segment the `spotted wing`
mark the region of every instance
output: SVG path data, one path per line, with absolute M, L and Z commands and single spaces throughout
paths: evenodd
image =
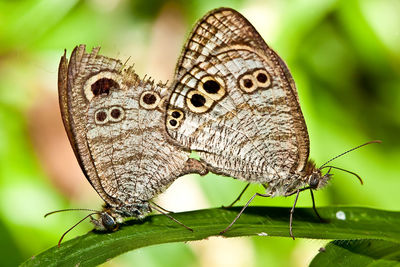
M 232 9 L 222 8 L 210 12 L 198 22 L 184 48 L 176 69 L 175 80 L 169 100 L 166 121 L 167 132 L 178 145 L 188 149 L 197 151 L 201 159 L 208 164 L 209 168 L 214 172 L 250 181 L 268 183 L 279 177 L 284 177 L 303 170 L 307 161 L 309 152 L 309 140 L 306 126 L 300 107 L 294 82 L 284 62 L 273 50 L 269 48 L 257 31 L 242 15 Z
M 163 111 L 160 107 L 166 88 L 161 85 L 156 85 L 152 82 L 140 80 L 131 68 L 125 69 L 122 63 L 117 60 L 98 55 L 98 48 L 89 53 L 85 53 L 85 46 L 81 45 L 73 51 L 69 64 L 64 54 L 61 60 L 60 66 L 59 85 L 60 105 L 66 130 L 78 160 L 88 180 L 103 199 L 112 206 L 128 206 L 147 201 L 161 191 L 179 176 L 190 171 L 185 164 L 188 160 L 189 153 L 181 150 L 165 141 L 163 122 Z

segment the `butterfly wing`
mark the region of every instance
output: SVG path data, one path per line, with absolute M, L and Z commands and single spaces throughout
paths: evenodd
M 152 198 L 178 177 L 190 171 L 196 172 L 193 168 L 189 170 L 185 164 L 189 158 L 189 153 L 179 149 L 175 146 L 165 142 L 163 119 L 162 99 L 166 93 L 166 88 L 161 85 L 155 85 L 152 81 L 141 81 L 131 68 L 125 69 L 122 63 L 117 60 L 98 55 L 98 47 L 90 53 L 85 53 L 85 46 L 81 45 L 73 50 L 69 64 L 64 54 L 60 64 L 59 87 L 60 103 L 64 124 L 76 156 L 88 180 L 103 199 L 112 206 L 123 207 L 145 202 Z
M 305 167 L 309 152 L 309 141 L 307 129 L 300 107 L 294 82 L 283 60 L 271 49 L 267 45 L 251 24 L 240 14 L 232 9 L 222 8 L 210 12 L 197 23 L 184 48 L 176 69 L 175 78 L 168 104 L 166 119 L 166 128 L 169 135 L 178 145 L 197 152 L 202 160 L 206 162 L 211 171 L 249 181 L 268 183 L 279 177 L 283 178 L 292 173 L 302 171 Z

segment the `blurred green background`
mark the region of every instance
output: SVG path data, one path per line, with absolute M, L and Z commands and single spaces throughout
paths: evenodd
M 355 178 L 337 170 L 329 186 L 315 194 L 317 206 L 330 205 L 365 206 L 389 210 L 400 210 L 400 166 L 400 0 L 286 0 L 251 0 L 219 1 L 205 0 L 185 1 L 72 0 L 4 1 L 0 3 L 0 253 L 1 265 L 12 266 L 56 244 L 62 233 L 86 214 L 75 212 L 42 218 L 46 212 L 63 208 L 100 208 L 102 202 L 82 174 L 72 152 L 62 125 L 57 101 L 57 74 L 58 62 L 66 47 L 68 56 L 75 45 L 85 43 L 89 47 L 102 46 L 101 54 L 123 60 L 129 59 L 140 76 L 148 75 L 164 81 L 172 79 L 175 64 L 185 39 L 195 21 L 211 9 L 222 6 L 232 7 L 243 13 L 258 30 L 270 46 L 287 62 L 297 84 L 301 103 L 311 139 L 311 157 L 320 165 L 334 156 L 364 142 L 375 139 L 383 140 L 382 144 L 368 146 L 336 160 L 333 165 L 356 172 L 365 179 L 362 187 Z M 233 239 L 211 238 L 205 241 L 154 246 L 128 253 L 110 261 L 106 266 L 306 266 L 326 241 L 263 237 Z M 160 197 L 158 203 L 174 211 L 214 207 L 230 203 L 238 194 L 245 183 L 208 174 L 206 177 L 188 176 L 178 180 Z M 292 206 L 293 198 L 256 199 L 252 205 Z M 69 233 L 67 239 L 86 232 L 93 228 L 88 221 Z M 262 192 L 261 186 L 253 185 L 242 199 L 241 204 L 257 191 Z M 298 206 L 311 206 L 309 194 L 300 195 Z

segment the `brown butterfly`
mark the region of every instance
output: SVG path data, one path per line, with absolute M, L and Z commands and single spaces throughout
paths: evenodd
M 142 218 L 153 209 L 165 214 L 161 207 L 149 201 L 154 197 L 166 189 L 176 178 L 188 173 L 198 173 L 203 174 L 207 172 L 199 162 L 189 158 L 189 153 L 165 141 L 165 129 L 163 125 L 167 88 L 165 84 L 156 84 L 150 79 L 142 80 L 136 75 L 132 68 L 127 68 L 118 60 L 98 55 L 99 48 L 93 49 L 91 53 L 86 53 L 84 44 L 74 48 L 69 63 L 64 52 L 59 67 L 59 100 L 62 117 L 66 131 L 74 152 L 83 172 L 90 183 L 106 204 L 101 212 L 96 211 L 88 216 L 99 229 L 115 230 L 126 217 L 133 217 Z M 91 218 L 94 213 L 100 215 L 98 220 Z
M 295 83 L 285 63 L 265 42 L 248 20 L 235 10 L 228 8 L 222 8 L 210 11 L 196 24 L 185 46 L 177 65 L 171 96 L 169 97 L 165 121 L 167 131 L 173 142 L 184 149 L 195 151 L 209 171 L 253 183 L 259 183 L 265 185 L 266 193 L 254 195 L 235 219 L 222 233 L 229 229 L 252 200 L 257 196 L 269 197 L 297 195 L 290 216 L 290 234 L 292 238 L 292 216 L 299 192 L 308 189 L 318 189 L 326 185 L 331 176 L 329 172 L 322 174 L 324 168 L 340 168 L 324 165 L 318 168 L 313 161 L 309 159 L 309 137 L 305 121 L 300 106 Z

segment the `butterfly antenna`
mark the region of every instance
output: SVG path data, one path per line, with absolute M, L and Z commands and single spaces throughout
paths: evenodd
M 346 154 L 362 147 L 373 143 L 382 143 L 382 141 L 378 140 L 372 140 L 374 141 L 370 141 L 358 146 L 351 149 L 329 160 L 319 167 L 319 171 L 320 170 L 326 165 L 330 162 L 331 162 L 336 159 Z
M 89 217 L 93 216 L 91 215 L 99 214 L 99 212 L 97 211 L 92 213 L 91 213 L 86 216 L 71 227 L 65 232 L 64 233 L 61 237 L 58 243 L 58 246 L 59 248 L 62 241 L 66 234 L 76 227 L 78 225 Z
M 340 170 L 351 174 L 357 177 L 361 184 L 362 185 L 363 185 L 363 181 L 361 177 L 357 174 L 354 172 L 341 168 L 333 166 L 327 166 L 329 165 L 325 166 L 321 168 L 319 168 L 320 170 L 324 168 L 328 168 L 332 169 L 331 168 Z M 329 174 L 329 171 L 328 172 Z
M 97 213 L 100 213 L 100 211 L 89 209 L 75 208 L 77 209 L 65 209 L 53 211 L 48 213 L 44 215 L 45 218 L 50 215 L 61 212 L 70 211 L 89 211 Z

